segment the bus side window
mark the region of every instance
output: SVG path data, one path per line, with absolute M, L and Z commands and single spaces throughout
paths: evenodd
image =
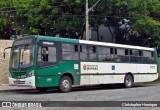
M 151 52 L 151 63 L 155 63 L 155 61 L 154 52 Z
M 144 51 L 143 59 L 143 63 L 155 63 L 154 53 L 149 51 Z
M 113 48 L 107 47 L 105 47 L 101 46 L 103 47 L 99 46 L 97 47 L 98 61 L 105 62 L 112 62 L 114 57 L 113 54 Z
M 54 47 L 46 47 L 48 46 L 45 47 L 39 46 L 38 55 L 38 62 L 53 62 L 51 63 L 56 62 L 56 48 Z
M 88 46 L 88 49 L 89 61 L 97 61 L 96 48 L 95 46 Z
M 84 61 L 88 61 L 88 56 L 87 45 L 80 45 L 80 60 Z
M 137 50 L 133 50 L 135 49 L 131 50 L 130 51 L 130 62 L 135 63 L 136 63 L 140 60 L 138 60 L 139 55 L 139 51 Z
M 78 45 L 66 43 L 62 43 L 62 56 L 63 60 L 79 60 L 78 47 Z
M 115 61 L 118 62 L 129 62 L 129 57 L 125 54 L 129 54 L 128 53 L 127 49 L 119 48 L 117 48 L 117 55 L 115 55 Z

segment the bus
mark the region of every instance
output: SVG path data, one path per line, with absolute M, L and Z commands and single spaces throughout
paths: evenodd
M 142 82 L 150 82 L 158 79 L 158 74 L 157 70 L 158 58 L 157 53 L 155 48 L 150 48 L 137 46 L 125 45 L 120 44 L 99 42 L 64 38 L 36 35 L 21 38 L 14 41 L 12 47 L 5 48 L 7 49 L 11 48 L 10 60 L 9 69 L 9 85 L 28 86 L 34 87 L 41 92 L 43 92 L 50 88 L 54 87 L 58 87 L 61 92 L 68 92 L 75 86 L 93 85 L 100 84 L 98 85 L 109 84 L 123 84 L 124 87 L 129 88 L 135 83 Z M 4 50 L 4 58 L 5 56 L 5 49 Z

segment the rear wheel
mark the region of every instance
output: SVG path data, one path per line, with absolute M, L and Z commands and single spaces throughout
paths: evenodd
M 124 81 L 124 85 L 127 89 L 128 88 L 132 87 L 133 83 L 133 79 L 131 75 L 126 75 Z
M 72 81 L 70 77 L 68 76 L 62 76 L 61 80 L 60 78 L 59 89 L 60 91 L 66 93 L 64 92 L 69 92 L 71 90 L 72 86 Z

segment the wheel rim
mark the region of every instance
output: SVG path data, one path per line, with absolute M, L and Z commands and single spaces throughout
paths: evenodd
M 63 80 L 62 83 L 62 88 L 64 89 L 68 89 L 70 85 L 69 81 L 67 80 Z
M 129 86 L 131 86 L 132 82 L 132 80 L 130 79 L 126 79 L 126 84 Z

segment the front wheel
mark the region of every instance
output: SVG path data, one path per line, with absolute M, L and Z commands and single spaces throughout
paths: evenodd
M 72 86 L 72 82 L 70 77 L 66 76 L 62 76 L 62 78 L 60 80 L 59 86 L 59 90 L 64 93 L 69 92 L 71 90 Z
M 126 75 L 124 81 L 124 85 L 127 89 L 128 88 L 132 87 L 133 83 L 133 79 L 131 75 Z

